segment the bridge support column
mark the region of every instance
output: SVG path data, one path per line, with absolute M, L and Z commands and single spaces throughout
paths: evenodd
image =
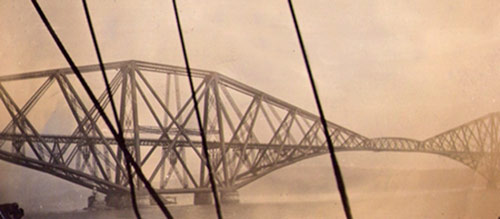
M 230 190 L 228 191 L 224 191 L 220 192 L 220 199 L 221 203 L 226 204 L 230 204 L 239 203 L 239 195 L 238 191 L 234 190 Z M 213 194 L 210 192 L 198 192 L 194 194 L 194 204 L 197 205 L 207 205 L 212 204 L 214 203 L 213 198 Z
M 239 203 L 239 193 L 235 190 L 231 191 L 222 191 L 220 196 L 221 200 L 222 203 L 226 204 L 230 204 Z
M 107 194 L 105 198 L 106 206 L 116 208 L 124 208 L 128 206 L 131 206 L 130 198 L 128 195 L 120 193 L 121 194 L 110 193 L 112 194 Z
M 197 205 L 208 205 L 213 204 L 213 197 L 211 192 L 198 192 L 194 193 L 194 204 Z
M 126 194 L 120 193 L 122 194 L 107 194 L 105 198 L 106 206 L 116 208 L 128 208 L 132 206 L 131 198 L 130 194 Z M 146 206 L 150 205 L 150 196 L 147 194 L 137 194 L 136 197 L 136 202 L 138 206 Z

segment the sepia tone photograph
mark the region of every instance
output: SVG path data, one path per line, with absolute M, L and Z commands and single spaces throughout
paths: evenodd
M 291 218 L 396 218 L 500 218 L 500 4 L 493 0 L 396 1 L 296 0 L 292 1 L 194 0 L 165 1 L 153 0 L 40 0 L 24 1 L 0 0 L 0 203 L 0 219 L 181 218 Z

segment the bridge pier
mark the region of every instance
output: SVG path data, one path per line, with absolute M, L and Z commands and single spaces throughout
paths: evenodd
M 232 204 L 239 203 L 239 195 L 238 191 L 234 190 L 230 190 L 226 191 L 221 191 L 220 194 L 220 202 L 224 204 Z M 213 194 L 210 192 L 196 192 L 198 193 L 194 193 L 194 204 L 197 205 L 210 205 L 214 203 L 213 198 Z
M 111 193 L 112 194 L 107 194 L 105 198 L 106 206 L 116 208 L 123 208 L 131 205 L 129 196 L 125 194 L 121 194 Z
M 126 193 L 127 194 L 121 193 L 117 194 L 113 193 L 106 195 L 105 200 L 106 206 L 116 208 L 127 208 L 132 206 L 130 194 Z M 150 199 L 148 194 L 142 195 L 137 194 L 136 197 L 136 201 L 138 206 L 146 206 L 150 205 Z
M 221 201 L 222 203 L 227 204 L 236 204 L 240 202 L 239 199 L 239 195 L 238 191 L 234 190 L 230 191 L 225 191 L 221 192 L 221 197 L 220 195 Z
M 198 192 L 194 193 L 194 205 L 208 205 L 213 204 L 213 200 L 212 193 L 210 192 Z

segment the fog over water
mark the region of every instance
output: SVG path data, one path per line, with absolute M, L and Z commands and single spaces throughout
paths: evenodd
M 402 155 L 407 158 L 416 157 L 422 162 L 437 161 L 449 164 L 448 168 L 417 168 L 380 166 L 376 167 L 344 167 L 343 171 L 354 215 L 360 218 L 471 218 L 480 215 L 491 217 L 500 214 L 499 208 L 494 207 L 499 205 L 498 190 L 489 190 L 485 188 L 485 180 L 470 170 L 453 161 L 447 161 L 433 155 Z M 328 162 L 328 156 L 317 157 L 274 172 L 240 190 L 241 205 L 223 205 L 227 218 L 302 218 L 306 215 L 310 218 L 342 218 L 341 205 Z M 134 218 L 130 210 L 113 210 L 92 212 L 82 210 L 90 191 L 69 183 L 28 170 L 25 174 L 11 173 L 13 177 L 5 182 L 27 179 L 31 179 L 21 189 L 11 185 L 11 191 L 2 191 L 6 196 L 19 201 L 27 210 L 29 218 L 108 218 L 112 216 L 120 218 Z M 214 206 L 170 205 L 169 209 L 179 218 L 197 218 L 201 215 L 215 217 Z M 353 153 L 339 153 L 341 160 L 353 158 L 350 157 L 365 158 L 375 163 L 401 155 L 378 156 L 383 153 L 363 152 L 359 154 Z M 161 218 L 161 214 L 156 207 L 145 207 L 141 211 L 145 217 Z M 411 165 L 407 162 L 400 162 L 404 165 Z M 14 166 L 10 169 L 21 169 Z M 60 189 L 52 189 L 55 185 Z
M 314 0 L 295 0 L 295 6 L 327 119 L 367 137 L 395 136 L 423 140 L 489 113 L 500 111 L 500 70 L 500 4 L 494 0 L 457 0 L 408 2 L 392 0 L 377 0 L 365 2 Z M 255 0 L 207 1 L 186 0 L 179 2 L 191 67 L 216 71 L 256 88 L 313 113 L 317 112 L 286 1 Z M 486 182 L 482 177 L 456 161 L 432 154 L 404 153 L 343 152 L 338 155 L 352 202 L 354 215 L 363 218 L 473 218 L 478 215 L 493 218 L 500 217 L 498 191 L 484 189 Z M 183 62 L 171 2 L 167 1 L 88 0 L 104 61 L 108 62 L 134 59 L 183 66 Z M 229 219 L 240 213 L 248 218 L 260 218 L 268 212 L 267 218 L 302 218 L 316 214 L 318 218 L 343 217 L 328 155 L 302 161 L 274 172 L 241 189 L 240 196 L 243 205 L 225 208 Z M 0 75 L 6 75 L 68 66 L 29 1 L 6 1 L 0 3 Z M 67 217 L 62 211 L 74 211 L 85 207 L 89 190 L 46 174 L 0 161 L 0 203 L 17 201 L 35 218 L 42 217 L 44 213 L 56 211 L 59 215 L 45 215 L 46 218 Z M 77 65 L 97 64 L 81 3 L 77 1 L 39 1 Z M 30 117 L 35 126 L 46 133 L 56 133 L 64 129 L 66 119 L 72 119 L 71 115 L 57 111 L 65 103 L 51 98 L 36 107 L 38 114 Z M 18 105 L 22 105 L 32 94 L 41 81 L 4 83 Z M 180 217 L 189 217 L 188 212 L 213 213 L 210 207 L 175 206 L 172 211 Z M 78 213 L 82 218 L 119 217 L 131 212 L 112 211 L 105 213 Z M 0 129 L 11 120 L 2 104 L 0 108 Z M 147 208 L 146 214 L 158 217 L 157 209 Z M 263 205 L 270 202 L 282 204 Z

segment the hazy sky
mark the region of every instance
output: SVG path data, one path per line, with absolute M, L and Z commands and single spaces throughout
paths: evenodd
M 321 0 L 295 0 L 295 6 L 322 100 L 328 119 L 368 137 L 397 136 L 423 139 L 488 113 L 500 110 L 500 93 L 498 64 L 500 60 L 500 4 L 493 0 L 391 1 L 377 0 L 364 2 Z M 257 0 L 253 1 L 190 1 L 179 1 L 189 56 L 193 67 L 217 71 L 315 113 L 317 113 L 286 1 Z M 133 59 L 178 65 L 183 64 L 171 1 L 119 1 L 88 1 L 104 60 L 113 61 Z M 0 75 L 68 66 L 29 1 L 4 0 L 0 6 Z M 41 1 L 42 7 L 77 64 L 97 63 L 80 1 Z
M 500 110 L 500 69 L 500 5 L 497 0 L 429 0 L 411 1 L 389 0 L 355 1 L 339 0 L 295 0 L 295 6 L 326 114 L 329 120 L 368 137 L 395 136 L 424 139 L 488 113 Z M 286 1 L 252 0 L 201 1 L 178 0 L 191 66 L 219 72 L 314 113 L 317 112 Z M 106 62 L 134 59 L 183 66 L 183 61 L 171 1 L 88 0 L 103 57 Z M 64 67 L 68 66 L 33 7 L 29 1 L 0 0 L 0 75 Z M 40 0 L 41 5 L 63 42 L 78 65 L 97 63 L 82 6 L 80 1 L 54 0 Z M 391 153 L 361 153 L 361 159 L 371 167 L 386 163 L 396 168 L 404 162 L 423 161 L 418 155 L 399 154 L 388 159 Z M 339 159 L 348 166 L 360 153 L 346 153 Z M 20 172 L 19 179 L 34 172 L 18 171 L 0 161 L 7 173 Z M 27 85 L 22 83 L 13 95 L 28 97 Z M 12 186 L 3 190 L 36 192 L 39 187 L 29 190 Z M 0 111 L 0 124 L 4 124 L 8 118 L 1 104 Z M 427 156 L 437 162 L 454 162 L 441 157 Z M 325 166 L 330 164 L 325 156 L 321 161 Z M 50 181 L 39 180 L 45 185 L 49 188 Z

